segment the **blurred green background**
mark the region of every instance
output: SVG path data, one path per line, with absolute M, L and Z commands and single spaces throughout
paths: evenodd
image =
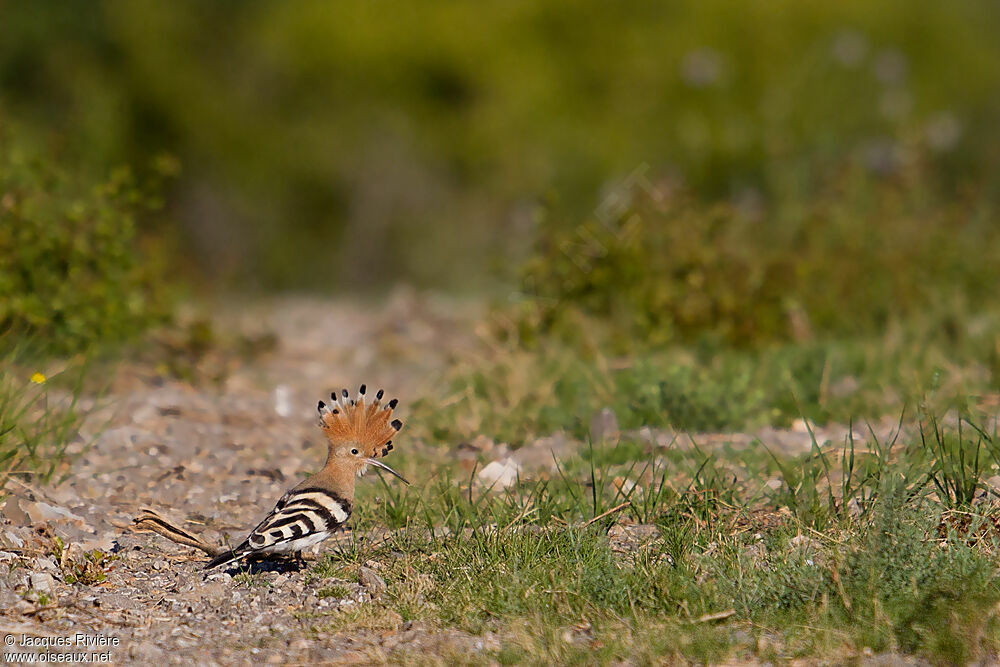
M 857 308 L 861 329 L 881 326 L 900 299 L 909 313 L 957 291 L 975 301 L 992 291 L 1000 258 L 996 214 L 1000 188 L 1000 8 L 989 0 L 804 3 L 792 0 L 605 3 L 596 1 L 364 3 L 104 0 L 99 2 L 0 2 L 0 115 L 4 189 L 46 206 L 2 206 L 0 280 L 23 295 L 74 273 L 103 296 L 124 280 L 136 320 L 157 314 L 156 280 L 140 271 L 153 253 L 174 274 L 222 288 L 329 292 L 405 283 L 460 291 L 505 286 L 543 301 L 541 320 L 552 322 L 551 304 L 573 302 L 599 317 L 629 321 L 641 335 L 671 322 L 667 336 L 695 334 L 724 320 L 721 335 L 730 339 L 793 335 L 785 320 L 802 311 L 810 330 L 834 328 L 844 308 Z M 38 262 L 10 259 L 29 245 L 69 252 L 48 231 L 64 226 L 74 207 L 104 211 L 103 233 L 85 220 L 76 237 L 112 232 L 144 259 L 112 261 L 114 280 L 97 260 L 56 260 L 48 278 L 30 276 Z M 622 216 L 639 209 L 643 221 L 625 252 L 587 249 L 578 232 L 596 220 L 619 244 Z M 132 166 L 125 203 L 95 202 L 90 187 L 123 180 L 113 169 Z M 26 305 L 7 301 L 0 320 L 37 327 L 48 315 L 23 316 Z M 680 303 L 670 281 L 708 293 L 700 303 Z M 834 293 L 813 313 L 811 302 L 831 284 Z M 161 199 L 166 205 L 153 212 L 140 201 Z M 637 183 L 641 197 L 658 203 L 633 205 Z M 944 285 L 941 292 L 925 289 L 927 280 Z

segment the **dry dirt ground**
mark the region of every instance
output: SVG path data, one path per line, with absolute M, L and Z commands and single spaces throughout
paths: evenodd
M 222 664 L 304 662 L 449 661 L 460 655 L 468 660 L 498 646 L 497 638 L 401 622 L 393 631 L 316 632 L 316 613 L 366 603 L 379 594 L 379 580 L 331 581 L 278 564 L 258 567 L 268 585 L 248 586 L 227 572 L 203 571 L 205 555 L 156 535 L 132 533 L 130 523 L 141 507 L 150 506 L 216 544 L 228 534 L 239 540 L 290 486 L 322 463 L 326 450 L 315 424 L 315 402 L 336 387 L 383 387 L 399 400 L 403 418 L 412 399 L 439 390 L 434 381 L 455 353 L 475 354 L 474 309 L 403 295 L 375 311 L 344 303 L 290 300 L 232 308 L 219 315 L 218 326 L 251 333 L 269 330 L 278 335 L 276 349 L 251 363 L 230 367 L 222 384 L 174 381 L 141 364 L 120 366 L 86 422 L 82 440 L 89 443 L 61 483 L 39 488 L 12 481 L 0 509 L 0 634 L 7 642 L 75 642 L 69 647 L 5 649 L 90 653 L 91 661 Z M 112 554 L 103 582 L 82 574 L 76 582 L 67 575 L 67 564 L 85 563 L 83 553 L 97 548 Z M 809 447 L 806 433 L 771 434 L 770 441 L 786 440 L 788 448 Z M 397 445 L 416 451 L 425 445 L 405 437 L 405 430 Z M 749 441 L 746 434 L 717 440 Z

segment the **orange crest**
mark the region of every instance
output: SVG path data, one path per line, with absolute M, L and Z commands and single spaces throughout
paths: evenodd
M 335 393 L 331 394 L 332 405 L 328 406 L 321 400 L 318 404 L 321 427 L 332 444 L 351 443 L 359 445 L 367 457 L 374 458 L 387 455 L 392 448 L 391 438 L 402 428 L 402 421 L 391 418 L 398 401 L 394 398 L 382 407 L 381 402 L 384 392 L 380 389 L 371 403 L 366 400 L 366 385 L 361 385 L 357 398 L 351 398 L 347 389 L 343 389 L 340 396 Z

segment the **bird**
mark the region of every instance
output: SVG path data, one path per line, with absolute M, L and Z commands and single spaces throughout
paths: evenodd
M 362 384 L 356 397 L 352 398 L 347 389 L 331 394 L 331 405 L 318 401 L 319 425 L 328 439 L 328 456 L 325 464 L 320 471 L 306 478 L 282 496 L 271 511 L 236 547 L 224 551 L 210 560 L 204 569 L 210 569 L 249 557 L 276 555 L 292 555 L 301 563 L 301 551 L 327 539 L 346 523 L 352 512 L 356 479 L 370 466 L 385 470 L 409 485 L 404 477 L 378 459 L 387 455 L 393 448 L 392 438 L 402 427 L 402 422 L 392 417 L 399 400 L 393 399 L 383 405 L 384 390 L 379 390 L 372 401 L 366 399 L 366 385 Z

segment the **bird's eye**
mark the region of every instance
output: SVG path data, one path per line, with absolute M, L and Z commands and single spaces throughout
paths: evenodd
M 359 450 L 355 448 L 353 449 L 351 449 L 350 453 L 353 455 L 357 455 L 359 452 Z

